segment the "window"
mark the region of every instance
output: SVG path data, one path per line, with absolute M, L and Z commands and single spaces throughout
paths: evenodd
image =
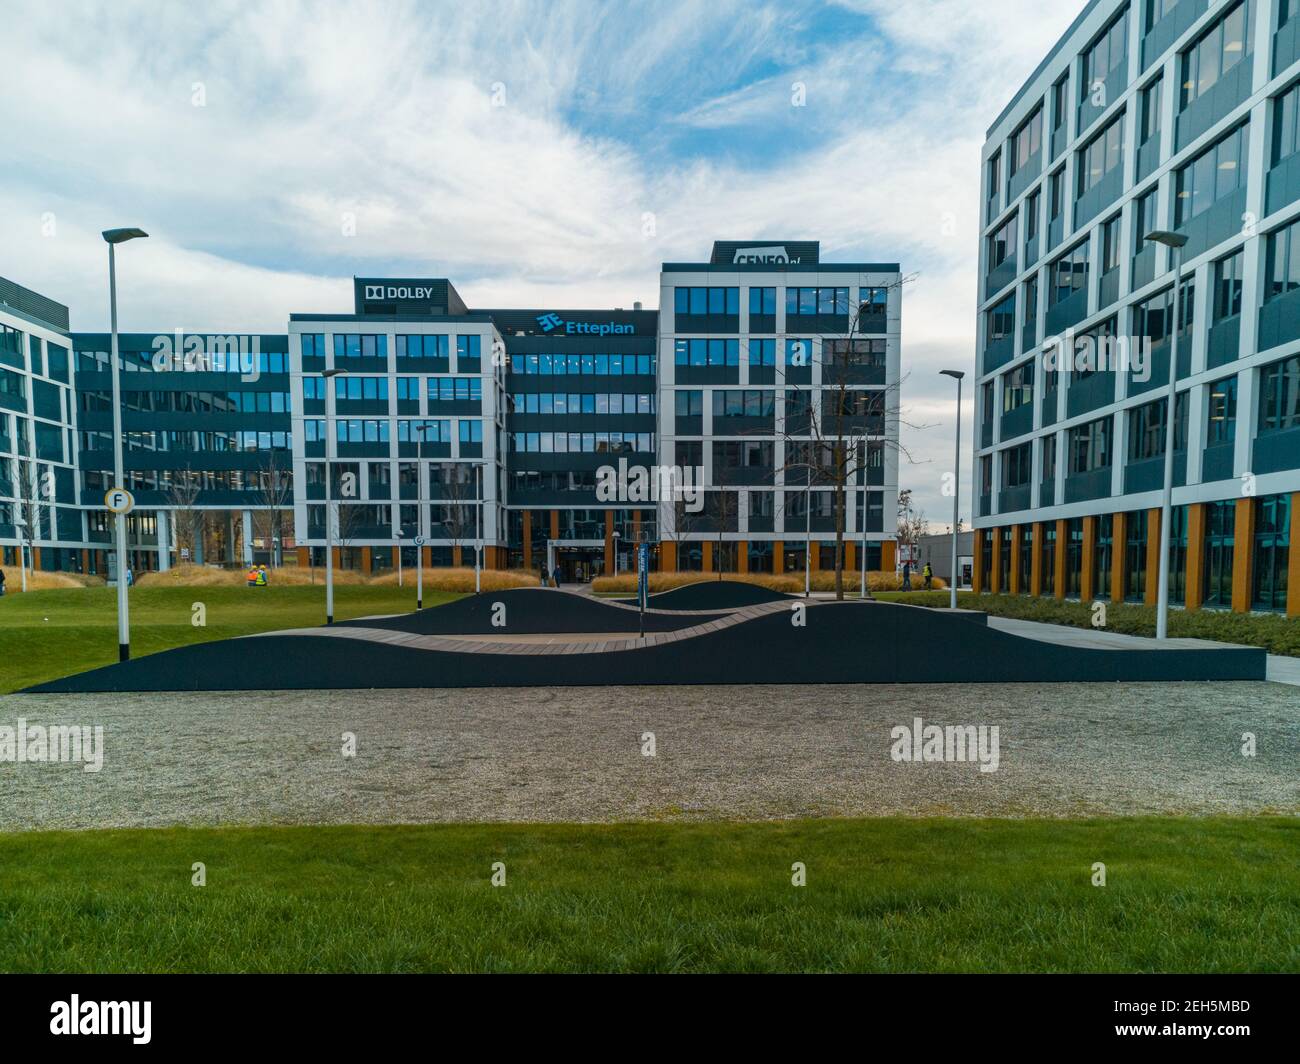
M 1123 115 L 1111 123 L 1079 153 L 1078 168 L 1078 197 L 1101 183 L 1103 179 L 1119 165 L 1122 159 L 1123 141 Z
M 1276 165 L 1296 152 L 1300 145 L 1300 81 L 1274 100 L 1274 121 L 1272 153 L 1272 166 Z
M 1077 475 L 1109 467 L 1111 463 L 1111 450 L 1112 420 L 1108 417 L 1071 429 L 1069 435 L 1070 464 L 1069 473 Z
M 399 442 L 419 443 L 421 439 L 427 444 L 446 444 L 450 442 L 450 419 L 428 419 L 420 420 L 400 419 L 397 424 Z
M 998 151 L 989 160 L 987 166 L 988 185 L 987 190 L 987 198 L 991 203 L 997 199 L 1000 181 L 1001 167 L 1001 155 Z
M 770 338 L 751 339 L 748 346 L 749 354 L 749 363 L 751 367 L 759 366 L 770 367 L 775 366 L 775 340 Z
M 1050 305 L 1057 305 L 1080 291 L 1086 291 L 1088 276 L 1088 242 L 1084 241 L 1052 263 L 1051 274 Z
M 1239 251 L 1219 261 L 1214 266 L 1215 285 L 1214 292 L 1213 321 L 1217 322 L 1240 314 L 1241 308 L 1243 277 L 1243 253 Z
M 1149 191 L 1135 198 L 1135 254 L 1139 254 L 1152 246 L 1145 241 L 1146 236 L 1157 229 L 1158 186 L 1153 186 Z
M 478 377 L 430 377 L 427 385 L 429 402 L 455 402 L 480 401 L 482 392 L 482 379 Z
M 754 315 L 775 315 L 776 291 L 775 287 L 750 287 L 749 292 L 749 314 Z
M 1291 496 L 1287 494 L 1267 497 L 1256 500 L 1256 525 L 1252 606 L 1259 609 L 1284 611 L 1287 607 L 1290 526 L 1291 522 Z
M 829 287 L 811 288 L 786 288 L 786 316 L 831 315 L 847 315 L 849 302 L 848 297 L 848 288 Z
M 1015 297 L 1013 293 L 987 312 L 987 343 L 991 344 L 1009 337 L 1013 334 L 1015 323 Z
M 1230 444 L 1235 440 L 1235 429 L 1237 414 L 1237 402 L 1238 380 L 1235 375 L 1213 383 L 1209 386 L 1207 418 L 1207 446 Z
M 1157 78 L 1141 91 L 1138 136 L 1138 144 L 1143 145 L 1158 137 L 1161 126 L 1163 78 Z
M 1199 39 L 1182 57 L 1182 87 L 1180 108 L 1184 109 L 1205 94 L 1252 52 L 1252 44 L 1248 31 L 1248 2 L 1242 2 Z
M 1173 291 L 1172 287 L 1137 305 L 1134 309 L 1134 329 L 1137 337 L 1148 339 L 1153 346 L 1167 339 L 1172 335 L 1173 309 Z M 1194 317 L 1194 278 L 1184 279 L 1180 302 L 1183 334 L 1190 328 Z
M 695 417 L 702 416 L 703 410 L 703 392 L 699 390 L 676 390 L 674 398 L 675 406 L 675 416 L 680 417 Z
M 429 359 L 438 358 L 445 359 L 449 357 L 449 337 L 445 335 L 397 335 L 396 340 L 396 357 L 415 359 L 425 358 Z
M 1025 242 L 1027 248 L 1036 250 L 1036 243 L 1039 232 L 1039 216 L 1041 208 L 1041 190 L 1036 190 L 1026 199 L 1025 210 Z
M 387 377 L 369 377 L 342 375 L 335 379 L 335 398 L 341 400 L 368 400 L 372 401 L 387 400 L 388 396 Z
M 1064 204 L 1064 192 L 1065 170 L 1062 168 L 1050 176 L 1049 183 L 1049 221 L 1054 221 L 1062 216 Z
M 713 416 L 718 417 L 772 417 L 775 411 L 775 392 L 771 390 L 717 390 L 712 393 Z
M 1057 435 L 1053 433 L 1042 438 L 1042 459 L 1043 463 L 1042 478 L 1044 483 L 1050 484 L 1055 481 L 1057 456 Z M 1044 506 L 1050 504 L 1051 499 L 1043 499 Z
M 888 295 L 888 287 L 861 287 L 859 291 L 859 315 L 863 317 L 872 316 L 882 316 L 887 313 Z
M 1246 184 L 1246 137 L 1248 126 L 1242 125 L 1178 171 L 1177 180 L 1175 226 L 1181 228 L 1193 218 Z
M 674 305 L 676 314 L 691 315 L 739 315 L 739 289 L 735 287 L 677 287 L 674 291 Z
M 787 367 L 797 368 L 811 366 L 814 347 L 812 339 L 801 339 L 789 338 L 786 343 L 785 362 Z
M 456 345 L 458 369 L 464 370 L 467 366 L 462 366 L 461 359 L 471 363 L 481 358 L 481 337 L 475 333 L 467 335 L 458 335 Z
M 1042 108 L 1038 107 L 1033 114 L 1013 135 L 1009 163 L 1009 176 L 1012 177 L 1041 155 L 1043 115 Z
M 1300 354 L 1263 367 L 1260 372 L 1259 434 L 1300 428 Z
M 994 269 L 1015 255 L 1018 227 L 1018 219 L 1014 214 L 994 233 L 989 238 L 989 270 Z
M 824 341 L 824 355 L 829 364 L 837 366 L 869 367 L 878 368 L 886 366 L 886 341 L 882 339 L 833 339 L 829 338 Z
M 1263 296 L 1265 303 L 1300 287 L 1300 220 L 1269 235 L 1268 241 Z
M 1038 308 L 1038 278 L 1034 275 L 1023 285 L 1022 314 L 1022 323 L 1026 329 L 1036 332 Z
M 1052 87 L 1052 128 L 1053 132 L 1063 129 L 1066 121 L 1066 111 L 1068 99 L 1068 73 L 1060 78 Z
M 387 359 L 387 336 L 382 334 L 335 334 L 333 338 L 335 360 L 347 358 L 353 359 L 360 358 Z
M 464 444 L 482 444 L 482 421 L 473 419 L 461 419 L 459 423 L 459 443 Z
M 1160 399 L 1129 410 L 1129 420 L 1128 462 L 1135 463 L 1164 456 L 1167 430 L 1166 415 L 1167 399 Z M 1175 453 L 1185 451 L 1187 444 L 1187 392 L 1177 394 L 1175 432 Z
M 1003 451 L 1001 464 L 1002 474 L 1002 485 L 1003 489 L 1019 487 L 1029 484 L 1032 476 L 1031 443 L 1027 443 Z
M 1150 32 L 1158 22 L 1174 9 L 1179 0 L 1146 0 L 1147 19 L 1146 24 L 1146 32 Z
M 1022 364 L 1003 376 L 1003 412 L 1008 413 L 1033 402 L 1034 364 L 1032 360 Z
M 1102 253 L 1101 271 L 1102 275 L 1108 274 L 1119 266 L 1120 252 L 1120 216 L 1116 215 L 1101 225 Z
M 675 366 L 707 367 L 738 366 L 739 360 L 739 339 L 680 339 L 675 342 Z
M 1235 533 L 1235 504 L 1232 500 L 1208 503 L 1206 509 L 1205 577 L 1205 605 L 1231 608 Z
M 1097 39 L 1083 56 L 1083 78 L 1080 88 L 1080 100 L 1085 103 L 1100 83 L 1104 83 L 1110 73 L 1124 63 L 1127 57 L 1126 44 L 1126 10 Z

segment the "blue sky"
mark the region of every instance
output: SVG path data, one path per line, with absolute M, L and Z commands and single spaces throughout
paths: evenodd
M 288 312 L 350 310 L 352 274 L 449 276 L 472 306 L 656 306 L 659 263 L 704 258 L 714 238 L 821 239 L 825 259 L 897 261 L 916 279 L 904 290 L 902 487 L 911 487 L 934 526 L 951 520 L 939 486 L 951 466 L 953 402 L 942 367 L 973 369 L 980 146 L 987 126 L 1083 6 L 1073 0 L 844 0 L 822 3 L 704 0 L 507 2 L 76 3 L 11 1 L 0 47 L 0 90 L 8 150 L 0 191 L 0 274 L 71 305 L 75 330 L 107 327 L 103 227 L 138 224 L 152 235 L 123 252 L 120 275 L 123 328 L 283 331 Z

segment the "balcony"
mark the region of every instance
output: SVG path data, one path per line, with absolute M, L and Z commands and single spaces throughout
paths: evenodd
M 981 430 L 981 448 L 987 448 L 991 446 L 993 441 L 993 422 L 991 417 L 987 417 L 982 421 Z
M 1007 198 L 1007 204 L 1014 202 L 1021 194 L 1027 190 L 1040 175 L 1042 171 L 1041 155 L 1034 158 L 1008 179 Z
M 1074 376 L 1067 391 L 1067 417 L 1071 418 L 1114 403 L 1116 378 L 1114 372 L 1106 371 L 1093 373 L 1083 377 Z
M 998 508 L 999 514 L 1014 513 L 1030 509 L 1031 505 L 1031 488 L 1029 484 L 1017 486 L 1006 487 L 999 493 Z
M 1042 481 L 1039 486 L 1038 503 L 1039 507 L 1050 507 L 1056 505 L 1056 483 L 1054 478 Z
M 869 314 L 861 313 L 857 321 L 857 332 L 864 334 L 884 334 L 887 330 L 887 315 L 883 313 L 875 313 Z M 751 318 L 751 332 L 759 331 L 753 328 Z
M 1135 182 L 1139 183 L 1155 171 L 1160 161 L 1160 138 L 1158 134 L 1149 139 L 1138 148 L 1136 164 Z
M 1143 38 L 1141 56 L 1141 67 L 1144 72 L 1210 7 L 1210 0 L 1181 0 L 1175 7 L 1150 29 Z
M 1176 118 L 1175 151 L 1180 151 L 1223 118 L 1249 97 L 1252 89 L 1253 63 L 1249 57 L 1241 60 L 1205 93 L 1189 104 Z
M 1163 489 L 1165 460 L 1162 455 L 1157 457 L 1131 463 L 1124 468 L 1124 494 L 1136 494 Z M 1174 470 L 1173 483 L 1175 487 L 1186 486 L 1187 453 L 1176 451 L 1174 455 Z
M 985 517 L 990 516 L 992 507 L 992 499 L 990 495 L 981 495 L 978 500 L 978 513 L 980 517 Z
M 1273 73 L 1275 77 L 1294 63 L 1300 56 L 1300 20 L 1294 13 L 1289 21 L 1275 33 L 1273 44 Z
M 1266 190 L 1266 214 L 1270 215 L 1288 206 L 1300 198 L 1300 152 L 1296 152 L 1281 160 L 1268 172 Z M 1295 24 L 1300 26 L 1300 18 L 1296 18 Z
M 1064 150 L 1068 143 L 1066 127 L 1064 123 L 1061 126 L 1052 131 L 1050 145 L 1050 157 L 1054 162 Z
M 1021 343 L 1023 352 L 1028 352 L 1034 349 L 1037 345 L 1037 333 L 1036 322 L 1030 322 L 1023 325 L 1021 331 Z
M 1137 291 L 1153 281 L 1155 277 L 1156 249 L 1153 244 L 1146 244 L 1140 252 L 1133 257 L 1132 266 L 1132 275 L 1130 291 Z
M 1099 280 L 1099 299 L 1098 310 L 1104 309 L 1117 301 L 1120 293 L 1120 272 L 1118 268 L 1114 268 L 1106 273 L 1102 274 Z
M 1102 176 L 1098 183 L 1078 197 L 1075 202 L 1074 225 L 1076 229 L 1080 229 L 1118 199 L 1124 192 L 1124 169 L 1122 165 L 1116 165 L 1108 172 Z
M 1300 287 L 1264 303 L 1259 312 L 1259 324 L 1257 350 L 1263 351 L 1300 338 Z
M 1000 439 L 1004 442 L 1025 434 L 1031 431 L 1033 427 L 1033 404 L 1030 402 L 1004 413 L 1001 418 L 1001 424 Z
M 1045 427 L 1055 424 L 1057 420 L 1059 400 L 1058 402 L 1059 388 L 1053 388 L 1043 393 L 1041 404 L 1041 426 Z
M 1110 497 L 1111 493 L 1112 471 L 1108 466 L 1086 472 L 1067 476 L 1065 480 L 1065 489 L 1064 500 L 1066 504 Z
M 1015 352 L 1015 340 L 1013 334 L 987 342 L 983 355 L 983 367 L 982 372 L 986 374 L 991 372 L 1010 361 Z
M 1213 247 L 1239 234 L 1242 229 L 1242 218 L 1246 211 L 1247 189 L 1243 187 L 1219 200 L 1199 214 L 1177 227 L 1177 231 L 1189 239 L 1183 250 L 1183 261 L 1187 262 Z
M 1085 318 L 1088 311 L 1088 287 L 1086 282 L 1070 296 L 1048 308 L 1046 316 L 1046 335 L 1058 335 Z
M 1057 247 L 1064 239 L 1064 221 L 1063 216 L 1058 216 L 1049 220 L 1047 232 L 1047 250 L 1050 251 Z
M 1156 389 L 1167 389 L 1169 378 L 1170 340 L 1166 338 L 1151 345 L 1141 380 L 1131 370 L 1129 375 L 1128 394 L 1133 397 Z M 1179 332 L 1178 378 L 1182 379 L 1190 375 L 1191 369 L 1192 340 L 1190 330 L 1184 329 Z
M 1234 479 L 1235 444 L 1231 441 L 1208 446 L 1203 450 L 1201 482 L 1206 483 Z
M 1120 98 L 1127 87 L 1128 58 L 1126 54 L 1119 63 L 1107 76 L 1103 82 L 1099 104 L 1094 104 L 1094 92 L 1091 86 L 1084 86 L 1088 93 L 1078 108 L 1078 116 L 1077 135 L 1082 135 L 1106 110 L 1110 105 Z
M 1023 250 L 1023 268 L 1028 269 L 1037 263 L 1040 253 L 1041 239 L 1036 235 L 1026 240 Z
M 1016 256 L 1014 254 L 1008 256 L 1005 260 L 990 270 L 986 277 L 985 286 L 985 298 L 989 298 L 1013 282 L 1018 273 Z
M 1207 368 L 1215 368 L 1233 362 L 1239 357 L 1240 337 L 1240 315 L 1234 315 L 1212 325 L 1208 332 L 1207 351 Z
M 1300 427 L 1282 430 L 1262 432 L 1254 442 L 1253 453 L 1252 471 L 1256 473 L 1268 473 L 1294 469 L 1297 464 L 1297 455 L 1300 455 Z

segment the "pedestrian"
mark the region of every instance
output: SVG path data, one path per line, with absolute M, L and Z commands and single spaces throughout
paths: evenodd
M 554 569 L 552 574 L 555 588 L 559 589 L 561 585 L 561 572 L 558 564 Z
M 256 567 L 256 577 L 255 582 L 257 587 L 266 587 L 268 584 L 268 576 L 264 565 L 260 565 Z
M 0 597 L 3 597 L 5 593 L 5 574 L 2 568 L 0 570 Z
M 922 573 L 924 580 L 924 590 L 930 591 L 932 586 L 933 572 L 931 565 L 927 562 L 924 567 Z
M 258 572 L 255 566 L 250 565 L 250 566 L 246 574 L 246 582 L 248 587 L 252 587 L 257 586 L 258 580 Z
M 902 591 L 908 592 L 912 590 L 911 581 L 911 574 L 912 568 L 910 560 L 904 563 L 902 574 Z

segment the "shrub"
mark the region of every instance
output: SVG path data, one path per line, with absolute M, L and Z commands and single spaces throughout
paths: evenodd
M 723 581 L 751 584 L 780 592 L 796 594 L 804 592 L 805 574 L 801 571 L 778 574 L 748 574 L 726 573 L 720 575 Z M 698 572 L 663 572 L 650 574 L 650 587 L 652 594 L 691 584 L 719 580 L 719 574 Z M 628 573 L 610 577 L 599 577 L 592 582 L 592 590 L 598 593 L 635 593 L 637 585 L 636 575 Z M 901 577 L 895 573 L 867 572 L 868 587 L 871 592 L 897 590 L 901 585 Z M 828 592 L 835 590 L 835 573 L 820 571 L 811 574 L 811 588 L 815 591 Z M 856 594 L 860 586 L 860 575 L 858 571 L 845 571 L 843 575 L 845 594 Z M 941 588 L 947 586 L 936 578 L 935 587 Z

